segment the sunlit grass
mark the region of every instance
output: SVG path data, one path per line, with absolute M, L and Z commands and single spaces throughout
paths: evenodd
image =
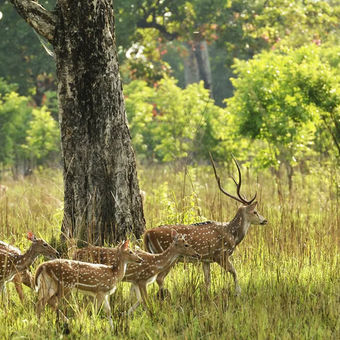
M 96 315 L 92 303 L 77 294 L 71 297 L 66 305 L 70 318 L 70 338 L 99 339 L 161 339 L 336 339 L 340 337 L 340 279 L 339 248 L 340 235 L 339 194 L 339 174 L 335 170 L 315 167 L 308 175 L 297 173 L 294 179 L 295 186 L 292 193 L 288 193 L 284 179 L 282 197 L 277 195 L 277 183 L 269 172 L 257 174 L 249 173 L 245 175 L 244 192 L 249 196 L 257 190 L 259 205 L 258 209 L 269 221 L 268 226 L 253 226 L 234 254 L 232 259 L 238 272 L 242 295 L 236 298 L 231 276 L 224 274 L 218 265 L 212 265 L 212 284 L 209 290 L 205 287 L 200 264 L 178 264 L 165 280 L 172 297 L 162 302 L 156 299 L 157 285 L 149 287 L 151 306 L 148 311 L 141 305 L 130 319 L 124 313 L 135 299 L 129 296 L 129 285 L 121 284 L 112 300 L 115 329 L 111 330 L 103 312 Z M 210 168 L 202 166 L 185 171 L 172 167 L 155 166 L 141 168 L 139 172 L 142 190 L 146 191 L 145 212 L 148 228 L 165 223 L 189 223 L 210 219 L 227 221 L 231 219 L 237 208 L 236 204 L 219 193 Z M 29 243 L 24 237 L 28 229 L 49 240 L 54 236 L 58 236 L 62 215 L 62 178 L 60 172 L 49 170 L 20 182 L 5 179 L 1 182 L 9 187 L 7 196 L 0 198 L 1 239 L 23 249 L 28 249 Z M 26 301 L 22 306 L 12 284 L 8 284 L 9 302 L 0 309 L 0 339 L 58 339 L 63 337 L 62 331 L 55 321 L 55 316 L 48 308 L 38 322 L 35 312 L 36 294 L 25 287 Z M 230 191 L 234 190 L 232 180 L 220 169 L 223 186 Z

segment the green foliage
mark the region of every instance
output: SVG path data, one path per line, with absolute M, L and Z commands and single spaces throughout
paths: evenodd
M 0 78 L 0 146 L 1 144 L 0 153 L 0 163 L 13 165 L 13 164 L 24 156 L 24 151 L 21 147 L 25 140 L 26 134 L 25 128 L 31 116 L 31 109 L 28 105 L 29 99 L 23 96 L 20 96 L 15 92 L 16 86 L 9 84 Z
M 185 43 L 190 44 L 198 40 L 206 40 L 209 44 L 210 61 L 212 73 L 214 98 L 220 105 L 224 98 L 232 95 L 232 88 L 230 83 L 226 86 L 226 82 L 232 74 L 231 69 L 233 58 L 248 59 L 263 50 L 267 50 L 271 48 L 299 47 L 312 42 L 319 45 L 330 41 L 336 44 L 339 34 L 338 24 L 340 15 L 340 7 L 336 2 L 307 0 L 287 0 L 271 1 L 257 0 L 253 1 L 243 0 L 215 0 L 175 1 L 167 0 L 159 2 L 145 0 L 141 1 L 132 0 L 126 1 L 115 1 L 116 10 L 119 15 L 117 26 L 117 38 L 120 49 L 121 62 L 128 56 L 129 72 L 133 71 L 134 75 L 148 81 L 148 78 L 155 79 L 170 73 L 168 66 L 164 61 L 171 65 L 172 75 L 181 80 L 183 76 L 183 61 L 185 54 L 178 51 L 178 45 Z M 130 58 L 131 53 L 124 54 L 133 45 L 142 55 L 137 62 L 136 57 Z M 181 87 L 185 86 L 184 82 L 180 81 Z M 166 72 L 161 71 L 165 66 Z
M 318 45 L 323 44 L 328 40 L 334 39 L 334 36 L 338 35 L 338 24 L 340 16 L 340 8 L 339 4 L 332 4 L 328 1 L 300 0 L 273 0 L 265 2 L 261 10 L 251 16 L 251 23 L 247 28 L 247 33 L 255 38 L 259 38 L 267 42 L 270 46 L 281 47 L 285 46 L 297 48 L 309 43 L 313 42 Z
M 334 71 L 325 60 L 320 57 L 320 48 L 309 46 L 294 50 L 289 50 L 284 54 L 273 52 L 263 52 L 248 62 L 236 61 L 235 66 L 235 71 L 238 77 L 232 81 L 236 90 L 234 97 L 227 100 L 228 110 L 239 117 L 239 129 L 242 134 L 265 141 L 267 145 L 266 157 L 271 157 L 271 161 L 267 165 L 274 165 L 278 162 L 294 163 L 295 159 L 302 156 L 306 157 L 315 147 L 316 132 L 326 128 L 332 130 L 328 137 L 328 141 L 337 133 L 335 121 L 339 119 L 338 110 L 340 103 L 340 93 L 339 80 Z
M 134 147 L 138 155 L 144 157 L 151 152 L 150 147 L 151 138 L 150 133 L 150 125 L 152 122 L 152 113 L 153 107 L 151 103 L 154 95 L 153 89 L 147 86 L 146 82 L 140 80 L 136 80 L 124 86 L 125 104 L 129 125 L 129 129 L 131 134 Z
M 232 120 L 224 110 L 213 104 L 208 91 L 204 88 L 203 83 L 190 85 L 185 89 L 179 88 L 173 78 L 164 78 L 154 87 L 150 89 L 144 81 L 134 81 L 125 86 L 126 108 L 134 145 L 139 154 L 149 158 L 153 157 L 166 162 L 195 155 L 199 158 L 206 157 L 209 149 L 214 150 L 221 147 L 225 148 L 232 145 L 231 137 L 232 125 L 227 122 Z M 217 147 L 217 140 L 224 142 Z
M 38 75 L 45 72 L 47 73 L 54 72 L 55 67 L 53 59 L 46 53 L 33 29 L 29 26 L 15 10 L 12 4 L 7 0 L 0 3 L 0 11 L 4 14 L 0 21 L 0 31 L 3 32 L 0 42 L 0 72 L 1 76 L 11 83 L 18 83 L 18 93 L 26 96 L 32 94 L 32 88 L 37 87 L 37 79 Z M 47 8 L 53 8 L 56 0 L 45 0 L 42 4 Z
M 17 167 L 24 164 L 37 160 L 39 164 L 58 158 L 59 150 L 59 132 L 57 124 L 46 107 L 37 108 L 33 108 L 30 97 L 20 96 L 16 91 L 18 86 L 9 84 L 0 77 L 0 163 L 6 166 Z
M 45 106 L 41 108 L 33 109 L 32 114 L 32 119 L 29 123 L 29 127 L 27 131 L 27 135 L 26 140 L 27 144 L 25 145 L 29 151 L 30 154 L 34 156 L 37 160 L 46 161 L 50 156 L 55 154 L 55 152 L 59 151 L 59 132 L 58 127 L 56 121 L 52 118 L 50 113 Z

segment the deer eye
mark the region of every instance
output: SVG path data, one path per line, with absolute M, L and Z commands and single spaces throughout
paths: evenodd
M 49 246 L 45 243 L 42 245 L 45 247 Z
M 128 252 L 131 254 L 133 254 L 133 252 L 131 251 Z
M 254 212 L 255 216 L 257 213 L 255 210 Z
M 184 247 L 189 247 L 189 244 L 185 244 Z

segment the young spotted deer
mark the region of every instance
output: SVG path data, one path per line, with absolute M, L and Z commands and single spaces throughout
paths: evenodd
M 140 250 L 136 252 L 143 260 L 142 264 L 138 265 L 132 263 L 128 265 L 123 281 L 131 283 L 137 297 L 137 301 L 129 310 L 129 314 L 137 308 L 142 300 L 146 306 L 147 304 L 147 285 L 153 283 L 160 272 L 169 271 L 176 261 L 179 256 L 189 256 L 195 258 L 200 258 L 200 256 L 186 241 L 184 236 L 179 234 L 175 230 L 171 230 L 171 242 L 168 248 L 160 254 L 152 254 Z M 116 248 L 91 247 L 87 247 L 85 248 L 79 249 L 74 253 L 74 258 L 84 261 L 88 261 L 105 264 L 115 264 L 117 261 Z
M 28 287 L 33 289 L 34 288 L 33 279 L 32 275 L 28 269 L 26 269 L 21 272 L 16 274 L 15 275 L 11 281 L 12 282 L 14 283 L 17 292 L 22 303 L 24 300 L 24 292 L 23 294 L 22 284 L 26 285 Z M 4 242 L 0 241 L 0 252 L 5 251 L 13 254 L 14 255 L 22 255 L 21 251 L 17 248 L 10 245 Z
M 116 256 L 117 260 L 115 265 L 111 265 L 95 264 L 66 259 L 54 260 L 43 263 L 39 266 L 36 272 L 34 281 L 38 294 L 37 313 L 39 318 L 46 304 L 49 304 L 57 313 L 59 319 L 59 312 L 66 321 L 66 317 L 58 308 L 60 298 L 65 297 L 74 289 L 85 294 L 94 296 L 97 302 L 97 309 L 104 303 L 104 308 L 107 314 L 111 327 L 113 327 L 113 322 L 111 316 L 111 310 L 109 302 L 109 297 L 116 289 L 117 284 L 123 279 L 126 269 L 128 263 L 141 263 L 143 259 L 128 248 L 128 240 L 116 248 Z
M 167 249 L 172 241 L 171 232 L 174 228 L 178 233 L 185 235 L 187 241 L 201 256 L 201 258 L 206 285 L 210 286 L 210 263 L 216 262 L 227 272 L 231 273 L 234 279 L 236 294 L 241 292 L 237 277 L 236 271 L 229 259 L 235 248 L 244 238 L 251 224 L 256 225 L 265 225 L 268 221 L 256 211 L 257 202 L 255 201 L 256 195 L 250 200 L 246 200 L 244 196 L 240 193 L 242 180 L 240 167 L 235 159 L 239 177 L 239 182 L 232 178 L 237 188 L 237 197 L 230 194 L 223 189 L 220 182 L 213 159 L 210 157 L 219 189 L 226 195 L 242 204 L 238 209 L 234 218 L 229 222 L 220 222 L 210 221 L 188 225 L 165 225 L 146 231 L 144 235 L 144 244 L 147 251 L 154 253 L 160 253 Z M 158 275 L 156 280 L 159 286 L 162 296 L 164 280 L 169 271 L 163 271 Z
M 14 280 L 20 298 L 23 300 L 23 294 L 20 282 L 22 282 L 31 287 L 31 280 L 30 275 L 27 271 L 31 264 L 34 262 L 38 255 L 43 255 L 49 258 L 55 258 L 59 256 L 59 253 L 45 241 L 42 239 L 36 238 L 32 232 L 28 232 L 27 237 L 32 243 L 29 249 L 23 255 L 20 250 L 1 241 L 0 252 L 0 289 L 3 289 L 6 282 Z

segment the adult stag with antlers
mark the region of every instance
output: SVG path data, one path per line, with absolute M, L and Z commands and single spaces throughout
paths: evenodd
M 238 209 L 234 218 L 229 222 L 222 222 L 210 221 L 188 225 L 165 225 L 152 229 L 146 231 L 144 235 L 144 244 L 147 251 L 154 253 L 161 253 L 172 243 L 171 230 L 174 229 L 179 233 L 185 235 L 187 242 L 200 254 L 203 268 L 206 286 L 210 286 L 210 263 L 216 262 L 227 272 L 231 273 L 234 279 L 236 294 L 240 293 L 241 289 L 238 283 L 237 274 L 235 269 L 229 259 L 235 248 L 244 238 L 251 224 L 256 225 L 265 225 L 268 221 L 256 211 L 257 202 L 255 201 L 256 193 L 251 200 L 247 200 L 241 193 L 241 185 L 242 181 L 241 172 L 238 162 L 234 159 L 238 172 L 239 182 L 232 178 L 237 188 L 237 197 L 232 195 L 222 188 L 220 178 L 217 173 L 215 165 L 211 155 L 210 154 L 211 161 L 218 186 L 222 193 L 242 204 Z M 159 274 L 156 280 L 159 286 L 161 297 L 164 292 L 163 284 L 168 271 L 164 271 Z

